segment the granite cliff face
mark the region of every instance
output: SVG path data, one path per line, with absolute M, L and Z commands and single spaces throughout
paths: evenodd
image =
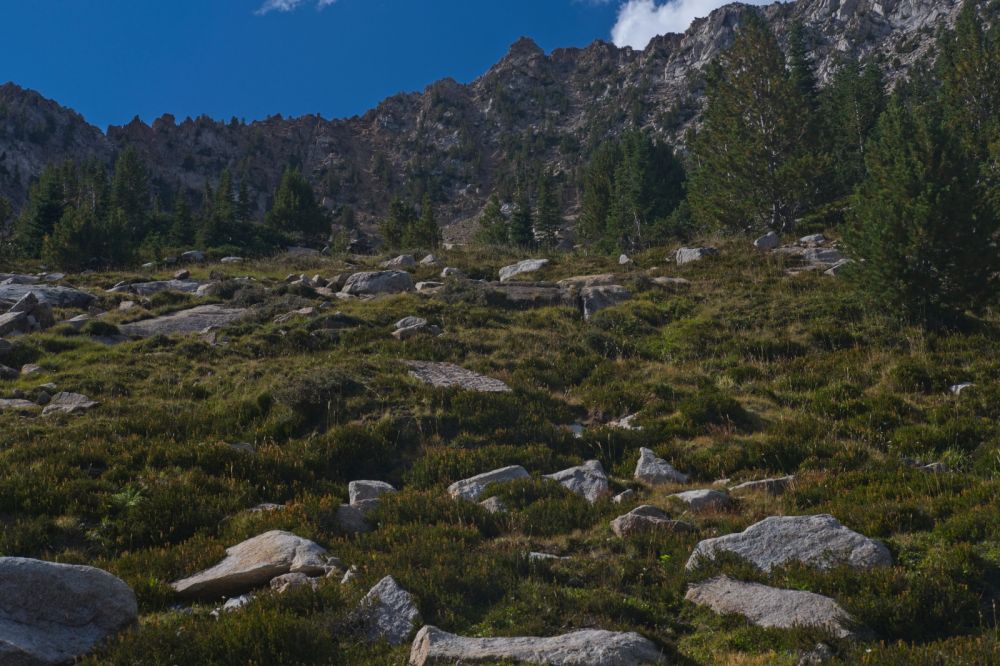
M 263 212 L 286 164 L 299 164 L 331 210 L 351 205 L 362 223 L 381 216 L 392 193 L 416 197 L 429 188 L 440 205 L 439 218 L 447 224 L 475 218 L 493 189 L 513 183 L 518 165 L 530 160 L 545 164 L 556 173 L 570 173 L 584 163 L 591 149 L 604 139 L 636 125 L 674 142 L 697 119 L 701 104 L 701 70 L 732 41 L 745 7 L 734 3 L 695 21 L 685 33 L 660 36 L 641 51 L 596 42 L 583 49 L 559 49 L 547 55 L 528 38 L 514 44 L 505 58 L 467 86 L 448 79 L 429 85 L 423 92 L 395 95 L 360 117 L 334 121 L 311 115 L 287 120 L 279 116 L 247 124 L 218 122 L 204 117 L 178 122 L 169 114 L 148 125 L 139 120 L 101 132 L 72 111 L 12 84 L 0 86 L 0 192 L 18 207 L 24 202 L 28 183 L 47 162 L 93 158 L 110 162 L 122 147 L 134 144 L 147 159 L 156 185 L 165 192 L 186 191 L 192 198 L 225 167 L 246 184 Z M 960 0 L 803 0 L 761 8 L 783 41 L 794 21 L 802 21 L 820 80 L 827 80 L 841 54 L 878 57 L 891 81 L 906 74 L 908 67 L 931 49 L 938 31 L 952 24 L 961 6 Z M 562 200 L 568 214 L 575 208 L 575 192 L 567 189 Z

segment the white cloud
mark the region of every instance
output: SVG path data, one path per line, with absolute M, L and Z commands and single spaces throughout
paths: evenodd
M 265 15 L 274 11 L 283 12 L 288 12 L 294 10 L 304 3 L 312 1 L 310 0 L 265 0 L 264 4 L 255 12 L 258 15 Z M 315 0 L 317 10 L 322 9 L 335 3 L 337 0 Z
M 656 0 L 629 0 L 620 7 L 616 23 L 612 29 L 612 40 L 618 47 L 629 46 L 638 49 L 644 49 L 653 37 L 669 33 L 683 33 L 695 18 L 707 16 L 710 12 L 724 4 L 728 4 L 728 0 L 667 0 L 662 4 L 658 4 Z M 774 0 L 742 0 L 748 4 L 770 4 Z

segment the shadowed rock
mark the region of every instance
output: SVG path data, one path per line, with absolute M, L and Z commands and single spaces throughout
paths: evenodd
M 225 558 L 217 564 L 190 577 L 176 581 L 170 585 L 178 593 L 185 597 L 212 598 L 238 595 L 266 584 L 273 578 L 288 573 L 303 573 L 307 575 L 320 575 L 325 573 L 324 548 L 313 542 L 288 532 L 273 530 L 249 539 L 227 549 Z
M 544 475 L 545 478 L 558 482 L 572 492 L 583 497 L 592 503 L 609 493 L 608 479 L 600 462 L 596 460 L 591 460 L 582 465 L 570 468 L 548 475 Z
M 92 295 L 82 291 L 68 287 L 9 284 L 0 286 L 0 305 L 9 307 L 23 298 L 26 294 L 31 293 L 41 303 L 45 303 L 54 307 L 83 309 L 89 306 L 94 299 Z
M 728 508 L 732 505 L 732 501 L 727 494 L 716 490 L 706 489 L 699 489 L 674 494 L 669 496 L 683 502 L 689 506 L 692 511 L 719 510 Z
M 721 576 L 690 586 L 685 599 L 701 606 L 705 606 L 719 614 L 740 614 L 759 627 L 788 629 L 800 627 L 825 629 L 841 639 L 853 634 L 848 628 L 850 617 L 833 599 L 811 592 L 774 588 L 760 584 L 737 581 L 726 576 Z
M 185 293 L 196 293 L 203 283 L 198 281 L 186 279 L 180 279 L 176 278 L 171 280 L 124 284 L 117 285 L 108 290 L 110 293 L 131 293 L 143 296 L 147 296 L 166 291 L 175 291 Z
M 584 287 L 580 293 L 583 312 L 585 320 L 589 320 L 592 316 L 601 310 L 623 303 L 631 298 L 630 292 L 622 286 L 616 285 Z
M 206 329 L 225 326 L 248 317 L 252 311 L 247 309 L 233 308 L 228 308 L 218 305 L 203 305 L 170 314 L 119 326 L 123 334 L 133 337 L 149 337 L 157 335 L 183 334 L 200 332 Z
M 702 560 L 712 560 L 718 552 L 729 552 L 739 556 L 765 572 L 790 562 L 799 562 L 820 569 L 844 565 L 857 569 L 865 569 L 892 564 L 891 554 L 883 544 L 844 527 L 833 516 L 822 514 L 811 516 L 769 517 L 749 527 L 742 532 L 705 540 L 698 543 L 688 561 L 687 568 L 692 569 Z
M 361 501 L 379 499 L 382 495 L 397 491 L 391 484 L 382 481 L 372 480 L 358 480 L 349 483 L 349 502 L 353 505 Z
M 60 392 L 53 396 L 42 412 L 42 416 L 48 416 L 54 414 L 73 414 L 89 410 L 100 405 L 97 401 L 92 400 L 86 396 L 81 394 L 69 392 Z
M 682 248 L 678 250 L 675 255 L 675 261 L 677 265 L 682 265 L 698 261 L 708 257 L 718 256 L 719 252 L 716 248 L 708 247 L 702 247 L 700 248 Z
M 373 642 L 384 640 L 390 645 L 399 645 L 406 642 L 420 624 L 420 614 L 411 594 L 400 586 L 392 576 L 386 576 L 369 591 L 361 601 L 358 616 L 364 626 L 367 639 Z
M 634 509 L 628 513 L 618 517 L 611 522 L 611 528 L 615 535 L 624 538 L 637 534 L 660 531 L 670 533 L 689 532 L 695 529 L 693 525 L 685 522 L 671 519 L 666 513 L 656 507 L 648 505 L 644 505 Z
M 1 557 L 0 562 L 0 664 L 37 666 L 70 663 L 137 621 L 137 603 L 134 593 L 124 582 L 107 572 L 91 567 L 60 564 L 16 557 Z
M 551 637 L 518 637 L 472 638 L 453 635 L 432 626 L 424 626 L 413 641 L 409 661 L 410 666 L 423 666 L 507 662 L 533 664 L 547 664 L 555 666 L 634 666 L 665 663 L 662 653 L 655 644 L 634 632 L 614 632 L 594 629 L 578 631 Z

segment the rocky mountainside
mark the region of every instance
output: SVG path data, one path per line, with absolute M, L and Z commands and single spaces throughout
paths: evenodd
M 492 191 L 510 192 L 523 164 L 544 164 L 557 174 L 571 175 L 600 141 L 631 127 L 641 127 L 674 142 L 699 116 L 702 69 L 731 42 L 745 6 L 732 3 L 695 22 L 684 34 L 661 35 L 640 52 L 598 41 L 585 48 L 559 49 L 547 55 L 530 39 L 522 39 L 486 74 L 466 85 L 448 79 L 430 85 L 423 92 L 395 95 L 361 117 L 333 121 L 314 115 L 288 119 L 277 116 L 251 123 L 215 121 L 206 117 L 180 122 L 166 114 L 150 126 L 138 119 L 103 133 L 72 111 L 10 83 L 0 88 L 0 193 L 19 206 L 25 201 L 27 185 L 47 162 L 93 158 L 110 161 L 123 146 L 133 144 L 142 152 L 165 199 L 182 190 L 195 202 L 206 181 L 214 181 L 223 168 L 230 168 L 238 182 L 245 182 L 263 211 L 287 163 L 300 165 L 332 211 L 350 205 L 363 223 L 382 214 L 392 193 L 416 198 L 429 190 L 440 208 L 439 218 L 448 225 L 475 217 Z M 929 51 L 939 30 L 951 24 L 960 8 L 960 0 L 801 0 L 762 8 L 783 40 L 794 22 L 802 21 L 820 79 L 827 79 L 841 54 L 877 57 L 892 80 L 904 75 L 909 66 Z M 576 201 L 574 187 L 563 190 L 563 209 L 572 214 Z

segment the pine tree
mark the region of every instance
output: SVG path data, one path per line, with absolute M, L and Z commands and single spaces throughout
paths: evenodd
M 241 179 L 236 205 L 236 212 L 237 222 L 241 224 L 245 224 L 252 221 L 254 210 L 254 203 L 252 199 L 246 177 Z
M 606 142 L 596 150 L 585 172 L 580 219 L 577 226 L 577 231 L 581 239 L 587 243 L 596 244 L 604 239 L 607 227 L 615 178 L 615 170 L 621 158 L 620 144 L 616 142 Z
M 150 220 L 149 216 L 150 202 L 149 177 L 146 169 L 135 148 L 129 145 L 117 159 L 111 186 L 111 208 L 120 210 L 126 222 L 126 233 L 131 242 L 136 245 L 142 241 L 150 230 L 149 226 Z
M 1000 226 L 995 212 L 988 209 L 979 178 L 979 169 L 963 149 L 961 138 L 936 111 L 925 107 L 906 108 L 897 94 L 880 121 L 877 136 L 870 145 L 867 161 L 868 177 L 856 193 L 847 239 L 852 257 L 857 260 L 857 283 L 878 297 L 880 304 L 890 307 L 910 319 L 934 327 L 960 322 L 965 311 L 980 309 L 996 292 L 1000 258 L 994 239 Z
M 98 238 L 99 224 L 92 209 L 81 207 L 68 209 L 49 235 L 44 238 L 41 254 L 42 258 L 46 263 L 64 270 L 80 271 L 87 267 L 89 261 L 97 261 L 93 254 L 96 248 L 93 243 Z
M 297 169 L 288 168 L 284 173 L 280 184 L 275 194 L 273 207 L 265 216 L 266 224 L 276 230 L 301 234 L 309 237 L 328 236 L 330 229 L 329 217 L 316 200 L 313 188 Z
M 441 230 L 436 220 L 430 194 L 425 194 L 423 200 L 419 219 L 412 225 L 410 229 L 408 246 L 433 249 L 438 248 L 442 239 Z
M 12 232 L 12 238 L 20 254 L 27 257 L 40 257 L 44 237 L 52 233 L 55 227 L 62 219 L 67 209 L 67 193 L 64 184 L 64 174 L 66 167 L 62 168 L 50 165 L 45 167 L 36 182 L 30 186 L 28 201 L 14 225 Z
M 818 85 L 809 53 L 806 44 L 805 29 L 800 21 L 795 21 L 790 28 L 788 40 L 788 65 L 790 82 L 811 113 L 816 111 L 817 104 L 817 97 Z
M 195 242 L 195 229 L 190 208 L 188 203 L 187 198 L 183 192 L 179 192 L 175 198 L 175 202 L 172 225 L 168 233 L 168 239 L 171 244 L 177 247 L 187 247 Z
M 397 195 L 391 200 L 388 214 L 379 225 L 381 234 L 387 247 L 396 249 L 402 247 L 409 231 L 417 219 L 416 210 Z
M 509 242 L 514 245 L 520 247 L 529 247 L 533 245 L 534 239 L 532 213 L 531 207 L 526 188 L 522 187 L 520 191 L 516 208 L 512 216 L 509 228 Z
M 821 167 L 807 141 L 812 124 L 806 103 L 786 69 L 785 59 L 771 30 L 756 10 L 746 9 L 733 44 L 709 70 L 707 80 L 708 103 L 703 118 L 703 125 L 692 145 L 693 172 L 690 184 L 690 198 L 696 218 L 706 227 L 727 227 L 733 229 L 791 229 L 797 216 L 807 209 L 817 194 L 817 182 Z
M 502 245 L 508 242 L 508 229 L 507 221 L 503 213 L 499 196 L 495 192 L 490 198 L 479 219 L 479 229 L 476 235 L 478 242 L 487 245 Z
M 538 244 L 543 247 L 550 248 L 556 245 L 562 224 L 559 202 L 552 188 L 551 180 L 548 174 L 543 173 L 539 180 L 534 227 L 534 237 Z

